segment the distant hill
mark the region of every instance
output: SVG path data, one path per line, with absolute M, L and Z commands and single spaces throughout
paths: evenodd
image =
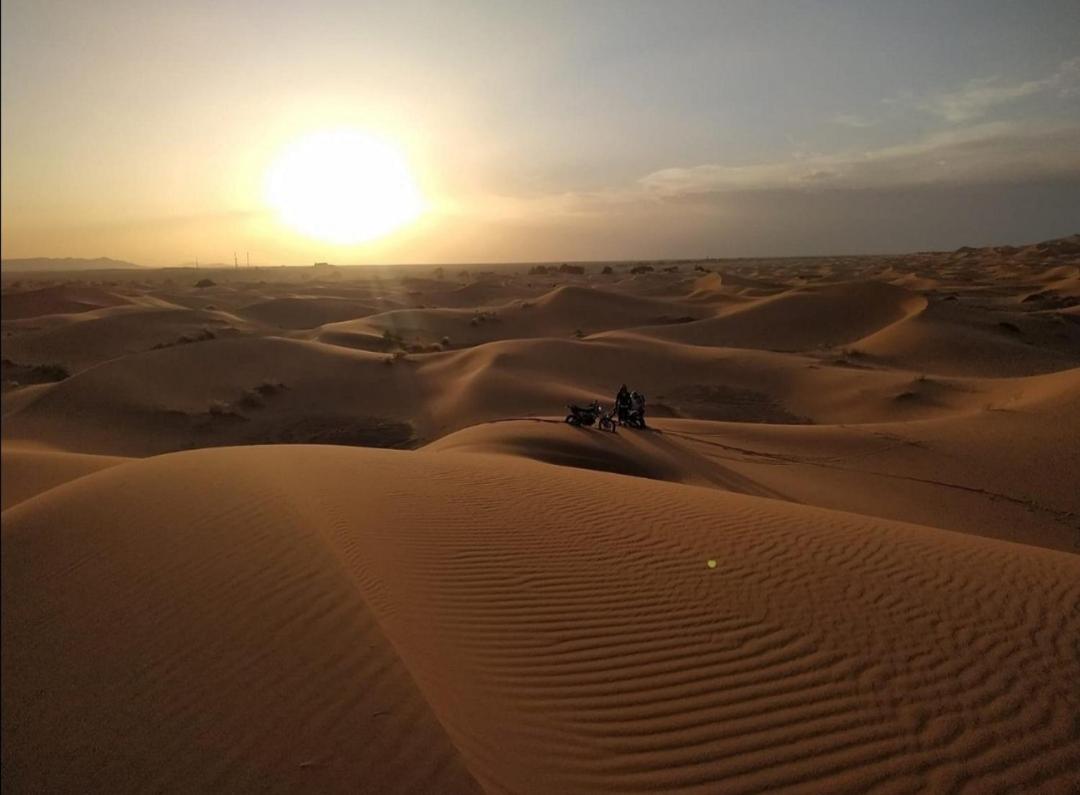
M 6 272 L 20 271 L 35 272 L 79 271 L 121 269 L 137 269 L 143 267 L 134 263 L 103 257 L 94 259 L 78 258 L 37 258 L 5 259 L 0 262 L 0 269 Z
M 1051 261 L 1073 262 L 1080 258 L 1080 234 L 1073 234 L 1068 236 L 1021 246 L 1005 246 L 979 247 L 963 246 L 952 252 L 956 257 L 981 259 L 999 257 L 1025 261 L 1036 261 L 1044 263 Z

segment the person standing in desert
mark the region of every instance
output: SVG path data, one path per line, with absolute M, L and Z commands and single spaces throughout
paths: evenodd
M 631 396 L 627 386 L 624 382 L 620 388 L 615 398 L 615 408 L 618 420 L 620 424 L 625 424 L 630 408 Z

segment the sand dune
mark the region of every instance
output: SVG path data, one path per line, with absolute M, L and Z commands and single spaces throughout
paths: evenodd
M 109 291 L 92 287 L 65 285 L 58 285 L 31 290 L 14 292 L 5 292 L 0 300 L 1 305 L 0 310 L 4 320 L 15 320 L 46 315 L 79 313 L 126 303 L 125 299 Z
M 347 299 L 328 297 L 291 297 L 270 299 L 243 307 L 237 310 L 237 314 L 249 319 L 282 329 L 308 329 L 343 320 L 349 320 L 379 311 L 374 305 Z
M 9 507 L 54 487 L 94 472 L 125 462 L 130 459 L 120 457 L 80 454 L 44 449 L 24 448 L 8 445 L 0 453 L 0 482 L 2 486 L 2 498 L 0 502 L 0 510 L 5 510 Z
M 308 447 L 188 452 L 105 470 L 3 513 L 4 785 L 22 790 L 221 789 L 355 791 L 358 782 L 377 790 L 559 792 L 658 790 L 747 792 L 782 786 L 815 791 L 863 791 L 876 785 L 939 791 L 955 787 L 1067 790 L 1078 764 L 1076 678 L 1080 557 L 706 489 L 591 473 L 500 457 Z
M 912 522 L 1069 551 L 1076 550 L 1076 528 L 1080 526 L 1080 498 L 1073 483 L 1080 466 L 1080 369 L 1066 373 L 997 382 L 994 409 L 924 421 L 858 425 L 785 425 L 654 418 L 652 432 L 619 431 L 615 434 L 566 426 L 559 418 L 504 421 L 470 427 L 437 440 L 424 449 L 509 455 L 555 464 L 703 486 Z M 938 382 L 920 381 L 915 388 L 932 391 L 949 388 Z M 1017 462 L 1042 460 L 1043 468 L 1018 468 Z
M 4 287 L 2 415 L 3 787 L 12 791 L 623 792 L 1071 791 L 1080 769 L 1078 724 L 1080 468 L 1080 261 L 1070 238 L 1044 244 L 886 257 L 587 264 L 582 269 L 547 266 L 142 269 L 126 274 L 0 275 Z M 647 394 L 649 431 L 575 429 L 562 422 L 566 402 L 610 401 L 621 382 Z
M 878 282 L 861 283 L 797 289 L 736 307 L 718 317 L 672 326 L 637 330 L 656 338 L 691 344 L 793 351 L 802 351 L 833 347 L 857 340 L 922 310 L 926 305 L 925 299 L 902 288 Z
M 444 437 L 425 447 L 426 451 L 445 451 L 508 455 L 564 466 L 575 467 L 680 483 L 706 485 L 726 485 L 726 473 L 711 461 L 695 452 L 690 445 L 679 438 L 658 433 L 610 433 L 568 426 L 559 418 L 535 418 L 527 420 L 514 420 L 473 426 Z M 660 421 L 662 427 L 668 427 L 668 422 Z
M 908 372 L 870 369 L 790 354 L 681 345 L 615 331 L 587 341 L 548 339 L 502 341 L 463 350 L 392 358 L 386 355 L 315 342 L 268 337 L 213 340 L 140 353 L 109 361 L 52 386 L 5 417 L 4 439 L 39 440 L 58 448 L 99 454 L 146 455 L 187 448 L 259 442 L 347 442 L 393 446 L 430 441 L 449 432 L 492 419 L 541 415 L 563 410 L 567 401 L 611 400 L 610 390 L 628 377 L 651 398 L 654 415 L 781 423 L 882 422 L 921 419 L 980 410 L 997 399 L 994 382 L 971 379 L 946 379 L 930 384 Z M 273 390 L 270 396 L 256 394 L 263 387 Z
M 25 331 L 4 341 L 5 356 L 21 364 L 59 364 L 75 372 L 111 359 L 161 348 L 250 333 L 254 328 L 251 323 L 228 312 L 171 308 L 122 307 L 77 315 L 76 320 Z
M 889 366 L 940 374 L 1001 377 L 1052 372 L 1080 365 L 1080 326 L 1057 317 L 1015 316 L 982 312 L 976 321 L 971 311 L 954 303 L 938 302 L 917 315 L 852 343 L 851 348 Z
M 320 340 L 350 342 L 342 333 L 380 338 L 386 332 L 406 341 L 421 344 L 444 343 L 452 347 L 470 346 L 498 340 L 546 337 L 585 337 L 595 332 L 653 323 L 687 322 L 701 316 L 701 310 L 688 304 L 658 299 L 651 299 L 604 290 L 573 286 L 562 286 L 532 300 L 520 299 L 510 303 L 486 308 L 478 306 L 467 309 L 403 309 L 370 316 L 360 321 L 327 327 L 319 336 Z M 349 347 L 367 347 L 355 341 Z

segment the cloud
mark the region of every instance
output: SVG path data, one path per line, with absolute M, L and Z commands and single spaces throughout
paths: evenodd
M 491 193 L 472 195 L 444 211 L 448 223 L 457 224 L 477 222 L 539 226 L 551 224 L 603 224 L 615 219 L 648 219 L 648 223 L 690 223 L 690 216 L 711 215 L 720 204 L 732 210 L 766 196 L 775 204 L 785 195 L 798 202 L 820 200 L 826 194 L 846 193 L 867 195 L 923 189 L 967 190 L 991 184 L 1003 186 L 1037 182 L 1049 183 L 1080 182 L 1080 123 L 990 122 L 958 128 L 951 128 L 899 145 L 842 153 L 793 155 L 785 159 L 746 165 L 707 164 L 659 169 L 626 184 L 594 191 L 570 191 L 526 197 Z
M 872 127 L 878 124 L 878 120 L 854 113 L 845 113 L 835 115 L 829 120 L 836 125 L 860 129 Z
M 922 100 L 915 104 L 920 109 L 939 116 L 952 123 L 962 123 L 985 116 L 992 108 L 1027 97 L 1046 93 L 1055 92 L 1061 97 L 1080 96 L 1080 57 L 1063 62 L 1055 72 L 1041 79 L 1009 83 L 997 78 L 983 78 L 972 80 L 957 91 L 939 94 Z
M 942 184 L 971 184 L 1080 174 L 1080 124 L 1025 124 L 994 122 L 935 133 L 913 142 L 861 152 L 813 156 L 744 166 L 712 164 L 658 170 L 639 179 L 637 187 L 646 194 L 661 199 L 729 191 L 778 189 L 811 190 L 826 188 L 854 189 Z

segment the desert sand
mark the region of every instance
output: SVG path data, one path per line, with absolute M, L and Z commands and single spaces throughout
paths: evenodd
M 12 791 L 623 792 L 1075 792 L 1080 780 L 1080 235 L 1040 244 L 889 256 L 600 264 L 366 268 L 136 269 L 3 274 L 3 785 Z M 567 402 L 610 401 L 623 381 L 648 396 L 650 430 L 610 433 L 563 423 Z

